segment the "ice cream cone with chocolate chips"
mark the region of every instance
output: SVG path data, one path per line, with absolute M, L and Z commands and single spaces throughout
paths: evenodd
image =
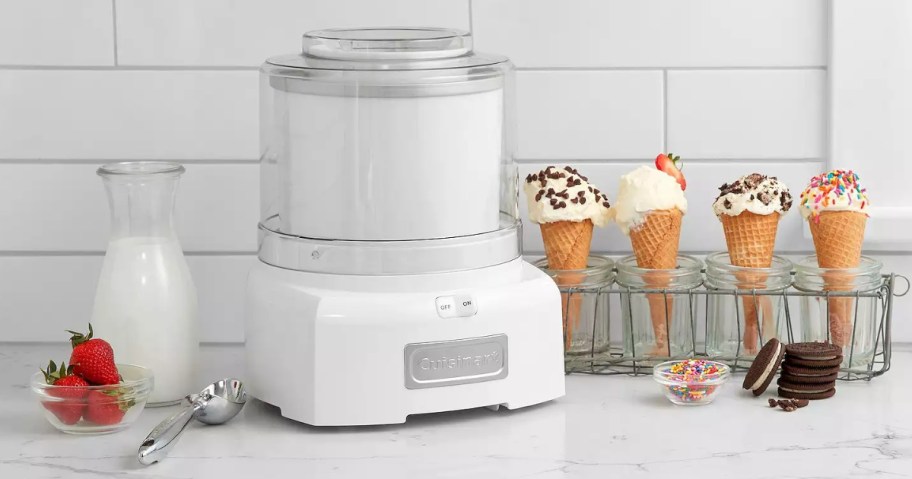
M 670 154 L 660 154 L 656 159 L 656 168 L 643 166 L 626 175 L 622 176 L 614 209 L 616 222 L 624 234 L 629 236 L 639 268 L 655 270 L 644 276 L 646 289 L 666 289 L 671 279 L 668 270 L 676 268 L 682 218 L 688 207 L 683 192 L 687 185 L 680 168 L 680 158 Z M 646 294 L 655 341 L 651 356 L 671 356 L 671 348 L 668 335 L 671 327 L 674 298 L 670 295 L 659 293 Z
M 866 190 L 858 184 L 859 176 L 850 170 L 835 170 L 813 177 L 809 185 L 800 195 L 799 211 L 808 222 L 815 248 L 819 267 L 835 269 L 824 274 L 825 287 L 829 291 L 851 291 L 854 287 L 854 277 L 843 269 L 857 268 L 860 264 L 863 240 L 869 205 Z M 851 343 L 854 313 L 854 297 L 833 297 L 828 300 L 828 314 L 830 342 L 844 348 Z
M 713 204 L 713 209 L 722 224 L 730 259 L 732 265 L 747 268 L 769 268 L 772 263 L 776 235 L 780 218 L 789 210 L 792 204 L 792 197 L 787 187 L 776 178 L 754 173 L 721 186 L 719 195 Z M 745 354 L 752 355 L 757 353 L 760 345 L 777 336 L 772 300 L 767 296 L 743 295 L 742 300 L 744 315 L 743 345 Z M 767 277 L 765 273 L 743 271 L 735 273 L 740 290 L 765 289 Z
M 573 291 L 573 287 L 579 285 L 586 276 L 581 272 L 573 272 L 586 269 L 594 226 L 604 227 L 612 216 L 607 196 L 597 188 L 589 183 L 587 178 L 571 167 L 558 168 L 550 166 L 545 169 L 527 176 L 524 185 L 530 221 L 540 225 L 549 270 L 562 271 L 554 280 L 567 292 L 561 293 L 565 343 L 565 350 L 569 351 L 572 346 L 575 332 L 580 321 L 582 294 Z

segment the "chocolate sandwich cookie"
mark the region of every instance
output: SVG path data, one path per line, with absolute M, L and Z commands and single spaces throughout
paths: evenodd
M 786 346 L 786 352 L 791 357 L 803 360 L 822 361 L 827 361 L 832 360 L 842 355 L 842 351 L 840 347 L 830 343 L 818 342 L 806 342 L 802 343 L 794 343 Z
M 834 367 L 838 368 L 842 364 L 843 356 L 839 355 L 834 358 L 826 360 L 810 360 L 789 356 L 785 362 L 786 365 L 793 366 L 815 368 L 825 368 Z
M 816 400 L 829 398 L 836 394 L 835 386 L 825 390 L 823 388 L 804 390 L 805 391 L 789 388 L 785 388 L 779 385 L 778 390 L 778 395 L 782 397 L 794 399 L 799 399 Z
M 759 396 L 764 393 L 774 378 L 785 353 L 785 349 L 781 342 L 774 338 L 768 341 L 761 349 L 753 361 L 746 375 L 742 385 L 743 388 L 751 391 L 755 396 Z
M 834 385 L 839 373 L 835 373 L 819 376 L 796 376 L 783 372 L 780 376 L 780 381 L 786 381 L 790 383 L 807 384 L 815 384 L 834 383 Z
M 794 376 L 813 376 L 811 377 L 827 376 L 838 373 L 840 368 L 837 366 L 816 368 L 814 367 L 805 367 L 792 364 L 789 360 L 784 360 L 782 366 L 782 373 Z

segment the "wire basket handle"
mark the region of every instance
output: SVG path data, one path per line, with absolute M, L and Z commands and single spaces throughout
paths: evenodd
M 896 297 L 900 297 L 904 296 L 909 293 L 911 287 L 912 289 L 912 284 L 908 278 L 902 275 L 894 274 L 894 278 L 893 287 L 894 285 L 893 296 Z M 896 279 L 901 279 L 905 282 L 906 286 L 902 293 L 897 292 L 896 285 Z

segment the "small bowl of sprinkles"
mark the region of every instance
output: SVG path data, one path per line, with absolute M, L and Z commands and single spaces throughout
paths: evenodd
M 718 362 L 699 359 L 687 359 L 664 362 L 654 367 L 653 377 L 661 386 L 663 393 L 673 404 L 688 406 L 705 405 L 711 403 L 730 375 L 730 368 L 726 365 Z

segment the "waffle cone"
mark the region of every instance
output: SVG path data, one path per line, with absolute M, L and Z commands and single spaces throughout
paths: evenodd
M 847 211 L 824 211 L 817 218 L 809 221 L 810 230 L 812 234 L 819 268 L 856 268 L 860 263 L 861 253 L 867 216 L 862 213 Z M 830 338 L 832 343 L 844 347 L 850 343 L 852 332 L 852 320 L 854 316 L 854 299 L 850 297 L 836 297 L 828 299 Z M 854 286 L 854 278 L 849 274 L 838 272 L 828 272 L 823 274 L 826 290 L 831 291 L 851 291 Z
M 720 216 L 728 250 L 732 265 L 751 268 L 767 268 L 771 266 L 776 235 L 780 218 L 779 213 L 760 215 L 745 210 L 737 216 L 725 215 Z M 745 324 L 743 343 L 746 354 L 757 354 L 759 343 L 767 340 L 775 335 L 775 328 L 773 324 L 771 299 L 765 296 L 742 296 Z M 760 289 L 766 286 L 766 274 L 762 273 L 739 272 L 735 274 L 739 289 Z M 763 335 L 759 330 L 758 312 L 762 312 L 763 320 Z
M 549 270 L 581 270 L 587 268 L 593 230 L 593 223 L 589 219 L 579 222 L 563 221 L 540 224 Z M 565 350 L 569 350 L 578 324 L 583 295 L 579 293 L 561 293 L 562 305 L 562 317 L 564 329 L 565 345 Z M 564 290 L 571 288 L 580 284 L 586 276 L 582 273 L 561 273 L 555 278 L 555 282 Z
M 670 282 L 670 275 L 662 270 L 674 269 L 677 265 L 677 258 L 683 212 L 676 209 L 652 211 L 646 215 L 644 223 L 630 231 L 630 237 L 635 257 L 640 268 L 660 270 L 644 275 L 645 286 L 649 289 L 666 289 Z M 653 355 L 671 355 L 668 339 L 668 332 L 671 326 L 671 319 L 673 308 L 673 296 L 659 293 L 646 294 L 649 305 L 651 321 L 656 342 Z

